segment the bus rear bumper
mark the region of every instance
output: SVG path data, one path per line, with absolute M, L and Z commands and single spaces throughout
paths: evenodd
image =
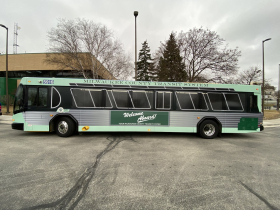
M 11 125 L 12 129 L 19 130 L 24 130 L 24 123 L 12 123 Z

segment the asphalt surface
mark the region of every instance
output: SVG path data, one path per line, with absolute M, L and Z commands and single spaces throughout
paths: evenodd
M 0 122 L 0 209 L 124 209 L 247 209 L 280 209 L 280 136 L 279 127 L 267 127 L 263 132 L 247 134 L 223 134 L 221 138 L 210 140 L 201 139 L 194 134 L 152 133 L 87 133 L 67 138 L 61 138 L 52 133 L 34 133 L 12 130 L 10 125 Z

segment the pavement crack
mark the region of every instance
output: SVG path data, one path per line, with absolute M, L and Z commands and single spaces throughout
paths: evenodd
M 248 186 L 242 182 L 240 181 L 238 182 L 246 189 L 253 194 L 267 205 L 268 208 L 272 210 L 279 210 L 279 209 L 271 205 L 266 199 L 261 196 Z
M 47 209 L 64 210 L 71 210 L 75 208 L 84 196 L 89 185 L 95 174 L 97 168 L 102 158 L 108 153 L 117 147 L 117 145 L 123 141 L 131 141 L 135 142 L 131 135 L 129 137 L 125 136 L 119 136 L 115 135 L 117 136 L 110 136 L 106 138 L 111 142 L 107 144 L 106 148 L 99 153 L 96 157 L 95 161 L 90 167 L 86 168 L 85 172 L 83 173 L 76 183 L 64 196 L 53 202 L 25 208 L 23 210 Z

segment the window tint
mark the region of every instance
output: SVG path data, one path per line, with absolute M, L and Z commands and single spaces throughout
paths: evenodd
M 157 96 L 156 99 L 156 108 L 160 109 L 158 108 L 164 108 L 163 105 L 163 92 L 157 92 L 156 95 Z
M 176 92 L 177 99 L 179 104 L 180 109 L 195 109 L 191 98 L 190 93 L 186 92 Z
M 156 92 L 156 108 L 159 109 L 171 109 L 171 102 L 172 92 Z
M 108 93 L 106 90 L 98 89 L 91 89 L 90 92 L 93 102 L 96 108 L 100 107 L 104 107 L 111 108 L 112 106 L 111 102 L 109 98 Z
M 37 104 L 37 88 L 28 88 L 28 106 L 36 106 Z
M 20 85 L 17 90 L 15 96 L 14 110 L 15 111 L 13 112 L 18 111 L 22 109 L 24 104 L 23 97 L 23 87 L 24 86 Z
M 260 112 L 259 111 L 257 103 L 257 96 L 253 95 L 251 95 L 250 98 L 250 112 L 256 113 Z
M 171 94 L 173 93 L 169 92 L 164 92 L 164 108 L 167 109 L 171 109 Z
M 99 108 L 104 107 L 111 108 L 112 106 L 112 104 L 109 98 L 108 93 L 106 90 L 98 89 L 78 89 L 74 88 L 76 89 L 71 89 L 71 90 L 76 106 L 80 108 Z
M 92 96 L 93 103 L 95 107 L 105 107 L 103 106 L 102 105 L 102 90 L 90 90 L 91 98 Z
M 129 95 L 128 91 L 124 90 L 113 90 L 112 93 L 113 91 L 113 96 L 115 100 L 117 107 L 118 108 L 133 108 L 131 101 L 131 99 Z
M 61 98 L 59 93 L 57 89 L 53 87 L 52 90 L 52 108 L 55 108 L 59 106 L 61 102 Z
M 225 94 L 225 97 L 230 111 L 231 110 L 243 110 L 243 108 L 238 94 Z
M 110 98 L 112 99 L 112 90 L 106 90 L 106 94 L 105 99 L 106 97 L 105 106 L 105 107 L 109 107 L 112 108 L 113 106 L 111 101 Z M 109 95 L 110 93 L 110 97 Z
M 208 93 L 208 95 L 211 105 L 214 111 L 215 110 L 228 110 L 228 109 L 226 104 L 224 95 L 220 93 Z
M 149 102 L 148 97 L 145 91 L 130 91 L 131 96 L 134 107 L 135 108 L 142 109 L 140 108 L 146 109 L 150 109 L 151 107 Z
M 47 106 L 47 100 L 48 92 L 48 88 L 42 88 L 30 87 L 32 88 L 28 88 L 28 106 Z
M 180 109 L 185 110 L 193 110 L 191 109 L 200 110 L 208 110 L 207 103 L 206 105 L 205 99 L 202 93 L 188 92 L 183 92 L 180 91 L 176 92 L 177 101 L 179 105 Z
M 48 93 L 47 95 L 48 92 L 47 88 L 39 88 L 39 95 L 38 106 L 47 106 L 47 97 Z
M 191 96 L 195 109 L 204 110 L 208 110 L 208 108 L 207 104 L 205 100 L 204 94 L 200 93 L 192 93 Z
M 150 106 L 152 107 L 154 102 L 154 92 L 152 91 L 146 91 L 146 92 Z
M 92 100 L 88 89 L 73 89 L 71 90 L 77 107 L 85 108 L 89 108 L 94 107 L 93 101 Z

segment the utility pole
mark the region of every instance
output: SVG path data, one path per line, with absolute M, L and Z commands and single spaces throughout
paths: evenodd
M 279 108 L 280 96 L 280 65 L 279 63 L 279 67 L 278 80 L 278 91 L 277 104 L 277 109 L 279 112 Z
M 14 37 L 13 50 L 13 54 L 17 54 L 17 48 L 19 45 L 17 43 L 18 29 L 19 31 L 20 27 L 19 28 L 17 23 L 14 23 Z
M 136 23 L 136 19 L 138 15 L 138 11 L 134 11 L 135 21 L 135 81 L 137 81 L 137 30 Z
M 6 100 L 7 114 L 10 113 L 9 110 L 9 101 L 8 86 L 8 27 L 4 26 L 6 25 L 0 24 L 0 27 L 2 27 L 6 29 L 7 31 L 6 46 Z
M 262 112 L 264 115 L 264 99 L 265 93 L 264 89 L 265 85 L 265 80 L 264 65 L 264 42 L 271 40 L 271 38 L 269 38 L 267 39 L 262 41 L 262 50 L 263 64 L 263 77 L 262 92 Z

